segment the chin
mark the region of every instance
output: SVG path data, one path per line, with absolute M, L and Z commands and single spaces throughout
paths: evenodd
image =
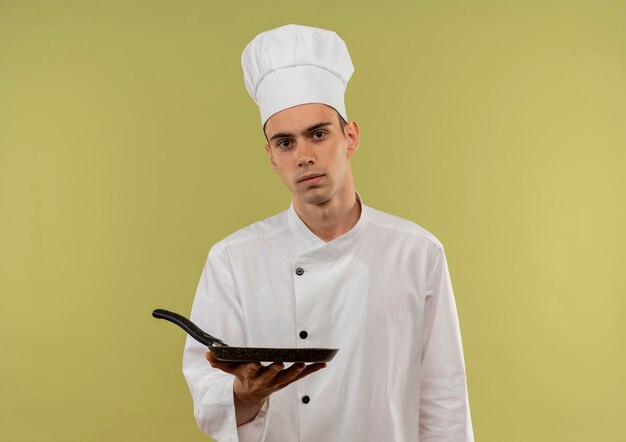
M 302 195 L 302 199 L 305 203 L 310 204 L 317 205 L 325 203 L 330 200 L 330 195 L 326 192 L 320 191 L 322 190 L 317 191 L 313 191 L 305 193 L 307 194 Z

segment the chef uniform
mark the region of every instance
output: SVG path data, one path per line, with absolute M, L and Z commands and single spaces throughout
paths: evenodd
M 461 337 L 455 302 L 443 247 L 433 235 L 416 224 L 366 206 L 358 193 L 361 215 L 353 229 L 328 243 L 319 238 L 303 223 L 293 206 L 274 216 L 241 229 L 214 245 L 208 254 L 192 308 L 191 319 L 203 329 L 234 346 L 311 348 L 339 348 L 338 353 L 325 369 L 304 378 L 271 395 L 255 419 L 237 428 L 233 395 L 234 376 L 211 367 L 204 357 L 206 347 L 187 337 L 182 367 L 194 401 L 194 414 L 201 430 L 220 442 L 245 441 L 319 442 L 324 441 L 373 441 L 470 442 L 473 438 Z M 259 34 L 245 49 L 242 58 L 246 87 L 261 109 L 262 125 L 274 113 L 294 105 L 313 102 L 324 103 L 338 110 L 347 121 L 342 97 L 353 68 L 344 42 L 333 32 L 305 26 L 289 25 Z

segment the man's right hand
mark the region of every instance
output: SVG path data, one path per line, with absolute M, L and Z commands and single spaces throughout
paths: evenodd
M 296 363 L 285 369 L 283 363 L 277 362 L 264 367 L 260 362 L 247 363 L 218 361 L 208 350 L 205 355 L 211 366 L 236 376 L 234 384 L 234 398 L 237 427 L 253 420 L 261 409 L 263 405 L 271 394 L 325 367 L 327 363 L 314 363 L 307 366 L 303 363 Z

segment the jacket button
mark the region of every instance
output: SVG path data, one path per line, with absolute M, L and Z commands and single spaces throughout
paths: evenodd
M 301 267 L 297 267 L 295 271 L 296 275 L 300 276 L 303 275 L 304 271 Z
M 302 397 L 302 401 L 304 404 L 308 404 L 310 401 L 310 399 L 308 395 L 306 395 Z
M 301 339 L 306 339 L 308 337 L 308 333 L 304 330 L 300 332 L 299 335 Z

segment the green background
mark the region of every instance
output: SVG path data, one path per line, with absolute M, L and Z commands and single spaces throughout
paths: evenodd
M 209 246 L 232 231 L 287 208 L 290 196 L 268 165 L 258 111 L 245 89 L 240 64 L 241 50 L 257 33 L 292 22 L 335 30 L 346 41 L 356 68 L 346 94 L 347 115 L 361 126 L 361 144 L 353 163 L 357 187 L 368 205 L 414 220 L 437 236 L 446 247 L 462 330 L 475 435 L 479 442 L 626 441 L 623 399 L 626 395 L 626 288 L 623 275 L 626 258 L 626 4 L 622 1 L 391 1 L 383 2 L 292 1 L 0 1 L 0 383 L 0 441 L 207 441 L 195 425 L 190 396 L 180 368 L 185 333 L 149 316 L 156 306 L 188 314 Z

